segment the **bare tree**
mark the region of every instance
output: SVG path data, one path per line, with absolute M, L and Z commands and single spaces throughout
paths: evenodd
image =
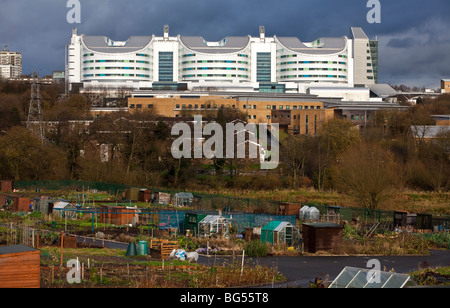
M 389 192 L 394 188 L 399 181 L 398 177 L 400 173 L 398 164 L 394 160 L 392 153 L 384 149 L 379 144 L 361 144 L 349 150 L 342 156 L 336 170 L 336 185 L 340 191 L 352 196 L 356 198 L 362 206 L 370 210 L 377 209 L 380 203 L 387 197 Z

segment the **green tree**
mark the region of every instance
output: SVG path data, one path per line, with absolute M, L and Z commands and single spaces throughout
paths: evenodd
M 37 180 L 62 178 L 66 177 L 65 156 L 61 150 L 54 146 L 47 143 L 43 144 L 40 139 L 25 128 L 16 126 L 7 131 L 4 136 L 0 137 L 0 177 L 11 178 L 15 180 Z

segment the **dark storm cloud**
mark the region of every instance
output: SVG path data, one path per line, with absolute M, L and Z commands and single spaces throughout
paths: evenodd
M 369 10 L 366 0 L 344 0 L 338 1 L 324 0 L 207 0 L 81 0 L 81 24 L 68 24 L 65 16 L 69 10 L 66 0 L 2 0 L 0 12 L 0 44 L 8 43 L 10 50 L 19 51 L 23 54 L 23 71 L 27 74 L 36 68 L 44 75 L 64 68 L 64 46 L 68 44 L 73 26 L 79 28 L 79 33 L 108 36 L 115 40 L 125 40 L 132 35 L 162 35 L 164 24 L 170 25 L 170 35 L 199 35 L 210 41 L 218 41 L 226 36 L 241 35 L 258 35 L 258 27 L 264 24 L 267 36 L 295 36 L 304 41 L 310 41 L 323 36 L 347 36 L 350 26 L 361 26 L 372 40 L 376 35 L 380 41 L 380 82 L 411 83 L 415 80 L 425 83 L 431 83 L 434 78 L 450 77 L 450 70 L 448 65 L 449 57 L 443 50 L 449 46 L 448 30 L 450 26 L 448 15 L 450 8 L 450 0 L 413 1 L 409 0 L 381 0 L 381 24 L 369 24 L 366 19 L 366 15 Z
M 415 41 L 413 38 L 407 37 L 405 38 L 400 39 L 396 38 L 392 39 L 388 42 L 387 46 L 395 48 L 410 48 L 414 46 L 415 45 Z

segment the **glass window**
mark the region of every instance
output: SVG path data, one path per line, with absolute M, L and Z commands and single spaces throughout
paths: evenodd
M 173 81 L 173 52 L 159 52 L 159 81 Z
M 270 82 L 271 80 L 271 53 L 269 52 L 258 52 L 257 55 L 257 82 Z

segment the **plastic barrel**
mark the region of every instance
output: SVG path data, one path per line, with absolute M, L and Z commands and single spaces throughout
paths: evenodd
M 138 246 L 138 255 L 147 255 L 148 253 L 147 242 L 145 241 L 139 241 Z
M 136 245 L 133 241 L 132 243 L 129 243 L 126 254 L 128 256 L 136 256 L 137 252 L 136 254 L 137 248 L 136 250 Z

